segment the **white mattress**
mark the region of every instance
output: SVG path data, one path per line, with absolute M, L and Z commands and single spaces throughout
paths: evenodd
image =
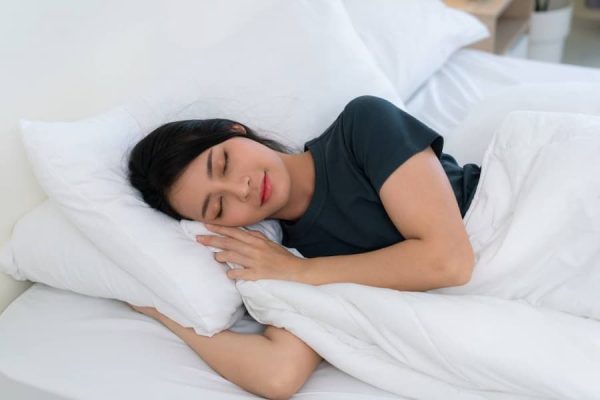
M 258 398 L 217 374 L 180 339 L 158 322 L 132 310 L 124 302 L 85 296 L 60 290 L 41 284 L 34 284 L 8 307 L 0 317 L 0 372 L 12 379 L 67 398 L 88 399 L 179 399 L 209 399 L 214 400 Z M 308 399 L 398 399 L 399 397 L 358 380 L 323 361 L 296 396 Z M 232 328 L 238 332 L 262 332 L 262 326 L 247 316 Z
M 101 399 L 109 398 L 180 399 L 220 399 L 256 397 L 224 379 L 209 367 L 174 334 L 157 322 L 133 311 L 122 302 L 88 297 L 35 284 L 12 303 L 0 317 L 0 373 L 20 383 L 68 398 Z M 474 50 L 460 50 L 414 94 L 407 104 L 408 111 L 445 136 L 452 133 L 474 104 L 508 86 L 530 83 L 576 81 L 600 81 L 600 70 L 502 57 Z M 294 398 L 327 399 L 378 399 L 399 397 L 357 380 L 323 361 Z M 265 328 L 248 315 L 231 329 L 240 332 L 260 332 Z M 4 387 L 0 385 L 0 394 L 5 395 Z

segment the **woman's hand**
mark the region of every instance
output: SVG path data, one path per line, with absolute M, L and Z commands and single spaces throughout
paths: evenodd
M 305 259 L 298 257 L 291 253 L 284 247 L 271 240 L 259 231 L 246 231 L 238 227 L 228 227 L 204 224 L 209 231 L 223 235 L 224 237 L 213 235 L 197 235 L 197 241 L 202 244 L 224 250 L 213 255 L 218 262 L 231 262 L 241 265 L 244 269 L 232 269 L 227 272 L 227 276 L 232 279 L 250 280 L 269 279 L 287 280 L 300 282 L 304 269 Z
M 125 304 L 127 304 L 133 309 L 138 312 L 143 314 L 160 321 L 160 319 L 165 316 L 164 315 L 160 313 L 157 309 L 153 307 L 149 307 L 137 306 L 127 303 Z

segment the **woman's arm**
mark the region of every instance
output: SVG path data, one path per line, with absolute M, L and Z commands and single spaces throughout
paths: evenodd
M 269 399 L 287 399 L 297 392 L 319 364 L 322 358 L 300 339 L 284 329 L 268 325 L 262 334 L 241 334 L 226 330 L 209 337 L 196 334 L 192 328 L 186 328 L 165 316 L 152 307 L 140 307 L 129 305 L 135 310 L 158 320 L 179 337 L 211 367 L 223 377 L 250 392 Z
M 405 240 L 384 248 L 359 254 L 321 257 L 306 259 L 299 280 L 306 283 L 315 285 L 338 282 L 348 282 L 407 291 L 423 291 L 442 287 L 464 285 L 470 278 L 474 263 L 474 254 L 460 212 L 457 201 L 447 176 L 433 150 L 429 147 L 414 155 L 401 165 L 389 176 L 381 187 L 379 195 L 388 215 Z
M 428 242 L 418 239 L 408 239 L 384 248 L 359 254 L 317 257 L 304 260 L 304 268 L 298 279 L 300 282 L 315 285 L 331 283 L 354 283 L 377 287 L 388 288 L 405 291 L 424 291 L 437 288 L 464 284 L 460 277 L 440 262 L 436 252 Z

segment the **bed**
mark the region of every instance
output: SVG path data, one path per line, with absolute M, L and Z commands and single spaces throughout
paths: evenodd
M 0 278 L 0 333 L 0 393 L 4 398 L 69 399 L 139 398 L 150 399 L 174 398 L 181 399 L 203 398 L 216 399 L 257 398 L 218 375 L 178 338 L 160 324 L 132 311 L 123 302 L 81 295 L 61 290 L 39 283 L 21 283 L 2 274 Z M 543 85 L 569 81 L 600 82 L 600 70 L 576 66 L 550 64 L 500 56 L 476 50 L 462 49 L 453 54 L 441 68 L 419 87 L 406 103 L 408 111 L 447 137 L 453 135 L 474 105 L 508 88 L 533 83 Z M 380 399 L 403 398 L 361 381 L 341 371 L 324 360 L 294 398 L 319 399 Z M 27 177 L 17 187 L 23 202 L 14 198 L 2 219 L 5 235 L 18 216 L 39 202 L 45 196 L 36 187 L 15 141 L 9 141 L 12 149 L 4 148 L 6 165 L 18 166 L 18 177 Z M 265 328 L 248 314 L 231 329 L 238 332 L 259 333 Z M 4 181 L 8 180 L 7 173 L 3 173 Z

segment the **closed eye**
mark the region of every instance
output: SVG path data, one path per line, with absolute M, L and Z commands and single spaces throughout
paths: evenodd
M 215 219 L 218 219 L 222 217 L 223 213 L 223 196 L 221 196 L 220 199 L 220 209 Z M 227 171 L 228 161 L 228 156 L 227 152 L 224 152 L 225 157 L 225 161 L 223 171 L 223 175 L 225 175 L 226 169 Z

